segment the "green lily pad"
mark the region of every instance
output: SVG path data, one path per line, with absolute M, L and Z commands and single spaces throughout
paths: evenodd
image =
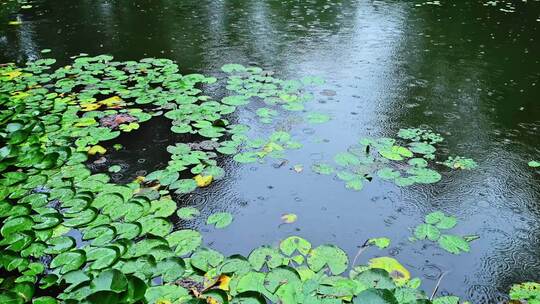
M 371 288 L 363 291 L 354 298 L 353 304 L 398 304 L 398 302 L 394 295 L 390 290 L 386 289 L 377 289 Z
M 206 248 L 201 248 L 194 253 L 191 257 L 190 261 L 192 266 L 203 271 L 207 271 L 211 268 L 217 267 L 223 262 L 224 256 L 220 253 L 214 250 Z
M 206 223 L 209 225 L 214 225 L 216 229 L 220 229 L 224 228 L 228 226 L 232 223 L 233 219 L 233 215 L 227 212 L 219 212 L 221 213 L 216 213 L 209 216 Z
M 259 158 L 255 152 L 245 152 L 237 154 L 233 158 L 234 160 L 240 163 L 251 163 L 256 162 Z
M 331 272 L 335 275 L 340 274 L 346 270 L 348 266 L 348 258 L 345 252 L 341 249 L 335 246 L 331 245 L 324 245 L 318 247 L 314 249 L 309 253 L 307 261 L 308 265 L 313 271 L 318 272 L 326 265 L 329 267 Z
M 322 113 L 312 112 L 307 115 L 307 119 L 309 123 L 315 124 L 319 124 L 327 122 L 331 119 L 330 116 Z
M 297 251 L 303 255 L 307 255 L 311 249 L 311 243 L 304 239 L 300 237 L 296 236 L 290 236 L 280 242 L 280 248 L 281 250 L 285 255 L 290 256 L 293 252 Z
M 176 231 L 166 236 L 166 240 L 167 240 L 171 248 L 175 249 L 175 253 L 180 256 L 185 255 L 192 252 L 200 246 L 202 242 L 202 237 L 200 233 L 196 231 L 187 229 L 183 230 Z
M 540 167 L 540 162 L 538 161 L 530 161 L 529 163 L 528 161 L 528 166 L 531 167 L 536 168 Z
M 432 241 L 437 241 L 441 235 L 440 230 L 436 227 L 430 224 L 421 224 L 415 228 L 414 233 L 416 238 L 421 240 L 426 239 L 428 239 Z
M 50 265 L 51 268 L 59 268 L 60 273 L 63 274 L 75 270 L 79 269 L 86 261 L 86 256 L 83 250 L 75 250 L 73 251 L 69 251 L 61 253 L 54 258 L 51 262 Z
M 470 246 L 469 244 L 463 237 L 454 235 L 441 235 L 438 242 L 439 242 L 440 247 L 447 251 L 454 254 L 459 254 L 463 252 L 469 252 L 470 250 Z
M 319 164 L 315 164 L 311 167 L 313 171 L 319 174 L 326 175 L 332 174 L 334 172 L 334 168 L 331 166 L 327 164 L 323 163 L 317 163 Z
M 178 209 L 177 214 L 179 218 L 187 220 L 191 220 L 200 215 L 200 211 L 198 209 L 191 207 L 185 207 Z
M 390 244 L 390 239 L 383 237 L 381 238 L 372 238 L 368 240 L 368 244 L 372 244 L 380 248 L 381 249 L 387 248 Z

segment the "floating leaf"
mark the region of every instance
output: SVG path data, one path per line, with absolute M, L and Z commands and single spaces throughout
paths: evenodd
M 97 270 L 104 269 L 112 265 L 120 256 L 119 250 L 113 247 L 96 247 L 98 248 L 93 248 L 88 251 L 86 256 L 88 261 L 94 261 L 90 265 L 90 269 Z
M 390 239 L 383 237 L 379 238 L 373 238 L 368 240 L 368 244 L 372 244 L 382 249 L 387 248 L 390 244 Z
M 200 215 L 200 211 L 198 209 L 191 207 L 185 207 L 178 209 L 177 214 L 179 218 L 187 220 L 191 220 Z
M 442 220 L 445 216 L 443 212 L 439 211 L 435 211 L 430 213 L 425 216 L 425 222 L 429 224 L 436 224 Z
M 317 163 L 319 164 L 315 164 L 311 167 L 313 171 L 319 174 L 326 175 L 328 175 L 334 172 L 334 168 L 327 164 L 323 163 Z
M 434 299 L 433 302 L 433 304 L 459 304 L 459 297 L 453 296 L 442 296 L 444 297 L 439 297 Z
M 181 258 L 174 257 L 170 257 L 159 262 L 156 266 L 157 273 L 161 274 L 162 278 L 164 282 L 173 282 L 178 280 L 182 278 L 186 268 L 185 263 Z
M 84 251 L 79 250 L 64 252 L 56 256 L 51 262 L 50 267 L 53 268 L 60 268 L 60 273 L 63 274 L 75 270 L 79 269 L 84 263 L 86 261 L 86 257 Z
M 198 187 L 205 187 L 211 184 L 213 177 L 212 175 L 204 176 L 203 176 L 199 174 L 194 177 L 194 179 Z
M 377 289 L 371 288 L 363 291 L 354 298 L 353 303 L 356 304 L 398 304 L 398 302 L 394 295 L 390 290 L 386 289 Z
M 348 266 L 348 258 L 345 252 L 341 249 L 335 246 L 331 245 L 324 245 L 316 248 L 311 251 L 308 256 L 307 262 L 309 266 L 313 271 L 318 272 L 327 264 L 333 274 L 336 275 L 340 274 L 346 270 Z
M 377 175 L 381 178 L 385 180 L 392 180 L 397 178 L 401 176 L 400 172 L 398 171 L 396 171 L 391 168 L 386 167 L 381 169 L 377 172 Z
M 304 255 L 308 254 L 311 249 L 311 243 L 304 239 L 300 237 L 296 236 L 291 236 L 287 238 L 280 242 L 280 248 L 282 252 L 286 255 L 290 256 L 293 252 L 297 251 L 302 254 Z
M 90 155 L 101 154 L 105 154 L 107 150 L 103 147 L 99 145 L 95 145 L 93 146 L 86 152 Z
M 223 262 L 224 258 L 222 254 L 214 250 L 209 249 L 205 248 L 201 248 L 192 255 L 190 261 L 194 267 L 203 271 L 207 271 L 211 268 L 219 266 Z
M 209 216 L 207 220 L 207 224 L 210 225 L 214 225 L 216 229 L 221 229 L 226 227 L 232 223 L 233 218 L 232 214 L 231 214 L 227 212 L 219 212 L 221 213 L 216 213 Z
M 425 168 L 412 168 L 407 170 L 407 173 L 411 174 L 410 178 L 415 182 L 418 183 L 428 184 L 433 183 L 440 181 L 441 177 L 441 175 L 437 172 L 431 169 Z
M 313 112 L 308 114 L 307 119 L 309 123 L 318 124 L 327 122 L 330 120 L 330 116 L 320 113 Z
M 226 64 L 222 66 L 221 70 L 227 73 L 238 72 L 243 72 L 247 69 L 245 67 L 239 64 Z
M 112 173 L 116 173 L 120 172 L 122 168 L 120 168 L 122 167 L 118 165 L 114 165 L 110 167 L 109 166 L 108 171 Z
M 477 167 L 476 163 L 473 159 L 460 157 L 461 156 L 456 156 L 458 157 L 448 157 L 448 159 L 442 164 L 450 168 L 455 169 L 467 170 L 471 170 Z
M 274 268 L 280 266 L 284 264 L 284 258 L 277 249 L 267 246 L 262 246 L 255 249 L 249 255 L 248 259 L 250 263 L 255 270 L 259 270 L 266 264 L 270 268 Z
M 31 217 L 27 216 L 18 216 L 7 220 L 0 229 L 0 233 L 5 237 L 11 234 L 18 232 L 32 229 L 34 222 Z
M 414 142 L 409 145 L 409 148 L 411 152 L 422 154 L 433 154 L 436 152 L 436 148 L 432 145 L 422 142 Z
M 176 302 L 180 302 L 179 299 L 188 299 L 190 298 L 188 290 L 180 286 L 176 285 L 164 285 L 160 286 L 153 286 L 148 288 L 145 293 L 145 298 L 148 303 L 159 304 L 167 304 L 160 301 L 167 299 L 167 301 L 171 301 L 171 303 Z
M 297 218 L 297 215 L 292 213 L 287 213 L 289 214 L 283 214 L 281 217 L 282 221 L 287 224 L 293 223 L 296 222 Z
M 241 95 L 237 95 L 235 96 L 228 96 L 222 99 L 222 103 L 229 105 L 235 106 L 239 106 L 248 104 L 251 101 L 245 96 Z
M 388 272 L 394 281 L 400 286 L 406 283 L 410 278 L 410 274 L 408 270 L 396 260 L 390 257 L 380 257 L 378 258 L 373 258 L 369 260 L 369 267 L 372 268 L 383 269 Z
M 469 243 L 462 237 L 454 235 L 441 235 L 438 242 L 441 247 L 442 248 L 447 251 L 454 254 L 459 254 L 462 252 L 469 252 L 470 248 Z
M 197 183 L 195 180 L 191 179 L 179 179 L 171 184 L 169 187 L 170 189 L 175 190 L 176 193 L 188 193 L 194 191 L 197 187 Z
M 358 191 L 360 191 L 363 187 L 363 178 L 357 176 L 347 181 L 346 182 L 346 188 L 348 189 L 352 189 Z
M 526 283 L 516 284 L 512 285 L 509 295 L 511 300 L 522 300 L 529 301 L 529 303 L 533 303 L 540 298 L 540 283 L 532 282 L 524 282 Z
M 172 248 L 176 248 L 175 253 L 180 256 L 187 254 L 193 251 L 198 247 L 199 247 L 202 242 L 202 238 L 199 232 L 193 230 L 189 230 L 185 229 L 187 230 L 182 230 L 176 231 L 165 237 L 171 247 Z
M 405 158 L 412 157 L 413 153 L 408 149 L 404 147 L 398 146 L 391 146 L 391 147 L 383 149 L 384 150 L 379 150 L 379 154 L 385 158 L 390 160 L 399 161 L 404 159 L 405 156 Z
M 125 132 L 131 132 L 133 130 L 139 129 L 140 125 L 137 123 L 133 122 L 128 124 L 123 124 L 119 125 L 119 129 Z
M 245 153 L 240 153 L 234 156 L 233 159 L 238 162 L 241 163 L 249 163 L 256 162 L 258 159 L 258 157 L 256 153 L 252 152 L 243 152 Z
M 440 230 L 436 227 L 430 224 L 421 224 L 415 228 L 414 233 L 416 238 L 421 240 L 426 239 L 428 239 L 432 241 L 437 241 L 441 235 Z
M 335 162 L 340 165 L 343 166 L 356 165 L 360 164 L 360 160 L 354 155 L 350 153 L 344 152 L 337 154 L 334 158 Z
M 538 161 L 530 161 L 528 164 L 529 167 L 537 168 L 540 167 L 540 162 Z

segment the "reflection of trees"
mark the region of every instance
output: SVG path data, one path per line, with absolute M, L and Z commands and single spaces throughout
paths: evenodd
M 415 9 L 409 19 L 406 39 L 403 41 L 401 53 L 404 57 L 404 66 L 405 74 L 400 102 L 394 105 L 400 107 L 407 103 L 418 103 L 419 107 L 405 111 L 396 111 L 407 125 L 412 125 L 427 111 L 434 113 L 428 117 L 428 124 L 441 130 L 453 130 L 453 136 L 461 142 L 469 140 L 476 145 L 480 141 L 488 145 L 492 134 L 480 132 L 496 128 L 516 128 L 518 123 L 534 121 L 540 119 L 540 105 L 536 102 L 540 92 L 538 85 L 532 85 L 540 75 L 537 66 L 531 63 L 537 61 L 534 54 L 540 53 L 540 45 L 531 42 L 540 38 L 537 31 L 527 29 L 537 28 L 535 10 L 530 8 L 508 15 L 485 7 L 477 3 L 470 3 L 461 5 L 447 6 L 442 9 Z M 519 111 L 520 106 L 525 106 L 528 111 L 525 115 Z M 471 134 L 471 130 L 478 131 Z M 532 5 L 540 8 L 538 4 Z
M 397 128 L 425 125 L 443 133 L 450 153 L 474 157 L 482 167 L 467 174 L 453 174 L 439 184 L 417 193 L 409 191 L 410 200 L 418 202 L 419 208 L 426 210 L 440 209 L 469 218 L 474 218 L 481 222 L 466 224 L 478 232 L 489 247 L 484 247 L 479 255 L 480 265 L 470 265 L 476 269 L 475 275 L 467 278 L 468 295 L 473 302 L 495 303 L 496 292 L 507 292 L 511 284 L 527 280 L 540 280 L 540 234 L 538 230 L 540 214 L 540 188 L 526 164 L 527 158 L 534 146 L 540 144 L 540 136 L 532 136 L 519 129 L 519 123 L 540 122 L 539 86 L 531 84 L 540 78 L 536 55 L 540 52 L 540 45 L 533 42 L 540 39 L 535 21 L 537 9 L 520 10 L 513 14 L 504 14 L 476 3 L 465 3 L 435 9 L 426 7 L 409 11 L 406 33 L 397 56 L 401 65 L 396 70 L 401 74 L 396 101 L 387 103 L 383 111 L 391 117 L 389 124 Z M 479 207 L 479 200 L 486 204 Z M 493 219 L 495 213 L 499 218 Z
M 282 3 L 274 0 L 253 2 L 233 0 L 219 1 L 180 1 L 166 0 L 122 3 L 115 1 L 76 1 L 61 0 L 44 2 L 32 9 L 24 12 L 24 18 L 29 24 L 8 30 L 0 45 L 5 51 L 1 54 L 3 61 L 18 59 L 22 61 L 39 56 L 39 49 L 52 48 L 56 57 L 65 56 L 63 63 L 69 62 L 68 57 L 82 52 L 92 54 L 109 53 L 120 59 L 130 59 L 146 57 L 165 57 L 177 60 L 181 66 L 191 71 L 200 70 L 217 61 L 249 62 L 253 61 L 270 64 L 276 64 L 293 42 L 303 47 L 307 43 L 316 44 L 320 42 L 317 38 L 337 32 L 346 22 L 353 22 L 351 17 L 356 11 L 354 2 L 346 4 L 329 4 L 325 1 L 290 1 Z

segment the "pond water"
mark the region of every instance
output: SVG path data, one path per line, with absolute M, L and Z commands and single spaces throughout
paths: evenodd
M 228 176 L 208 187 L 177 198 L 180 205 L 197 207 L 207 214 L 226 210 L 234 214 L 235 220 L 226 230 L 209 229 L 204 222 L 178 222 L 176 227 L 196 227 L 204 233 L 205 243 L 227 254 L 248 254 L 251 249 L 263 244 L 276 244 L 286 235 L 297 234 L 317 244 L 332 243 L 342 247 L 352 258 L 367 238 L 385 236 L 393 240 L 386 251 L 369 250 L 359 258 L 364 260 L 377 255 L 390 254 L 406 265 L 413 275 L 423 279 L 425 291 L 432 291 L 441 272 L 448 272 L 441 283 L 440 294 L 454 294 L 476 303 L 494 303 L 500 301 L 513 283 L 540 279 L 540 171 L 527 167 L 527 162 L 540 157 L 540 1 L 517 2 L 513 13 L 501 11 L 507 5 L 484 6 L 482 1 L 442 1 L 442 6 L 422 4 L 418 1 L 381 1 L 269 0 L 265 1 L 219 0 L 156 0 L 140 1 L 57 0 L 53 1 L 32 1 L 33 8 L 11 14 L 8 6 L 2 7 L 1 24 L 18 17 L 23 23 L 17 26 L 2 26 L 0 33 L 0 62 L 20 62 L 41 57 L 40 49 L 53 49 L 48 55 L 67 65 L 76 54 L 111 54 L 118 60 L 136 60 L 146 57 L 170 58 L 178 63 L 182 73 L 195 73 L 223 77 L 219 69 L 225 63 L 253 64 L 274 71 L 277 77 L 289 79 L 318 74 L 327 82 L 313 91 L 315 99 L 306 110 L 328 113 L 333 118 L 330 122 L 318 125 L 305 124 L 294 112 L 287 112 L 272 125 L 261 124 L 255 115 L 256 105 L 241 109 L 233 120 L 249 125 L 255 134 L 270 134 L 274 129 L 286 130 L 303 143 L 302 149 L 287 152 L 287 164 L 276 160 L 261 164 L 241 165 L 226 157 L 222 161 Z M 444 172 L 442 181 L 436 184 L 401 188 L 376 179 L 359 192 L 346 189 L 341 181 L 314 173 L 309 168 L 315 161 L 328 160 L 365 136 L 394 136 L 398 129 L 419 126 L 434 129 L 446 138 L 444 148 L 456 154 L 474 158 L 480 166 L 474 171 Z M 114 179 L 125 182 L 146 171 L 152 171 L 169 161 L 166 146 L 183 138 L 171 135 L 168 120 L 157 118 L 119 140 L 127 149 L 110 155 L 108 164 L 120 164 L 129 169 Z M 481 238 L 471 243 L 471 252 L 454 256 L 427 242 L 409 242 L 411 228 L 422 222 L 424 215 L 437 209 L 459 218 L 456 234 L 478 234 Z M 285 213 L 295 213 L 299 217 L 295 223 L 283 225 L 280 216 Z M 224 95 L 224 89 L 205 93 L 216 96 Z M 291 168 L 298 164 L 305 166 L 301 173 Z M 95 171 L 105 171 L 107 166 L 94 166 Z

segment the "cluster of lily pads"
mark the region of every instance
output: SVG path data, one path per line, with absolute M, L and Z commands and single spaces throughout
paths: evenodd
M 474 235 L 464 236 L 460 236 L 448 234 L 443 234 L 442 231 L 454 228 L 457 224 L 457 220 L 455 217 L 446 215 L 440 211 L 436 211 L 426 215 L 423 223 L 414 228 L 414 236 L 409 240 L 414 241 L 427 239 L 434 242 L 438 242 L 439 246 L 450 253 L 457 254 L 464 252 L 469 252 L 470 250 L 469 242 L 471 242 L 479 237 Z
M 310 85 L 320 85 L 324 83 L 324 80 L 318 77 L 305 77 L 300 80 L 284 80 L 272 77 L 274 73 L 270 71 L 265 71 L 258 67 L 247 67 L 237 64 L 227 64 L 222 67 L 222 70 L 230 75 L 227 82 L 227 89 L 232 91 L 239 95 L 228 97 L 236 104 L 247 104 L 250 97 L 257 97 L 263 100 L 266 105 L 280 105 L 283 109 L 291 111 L 300 111 L 305 109 L 304 103 L 313 99 L 312 94 L 303 91 L 304 87 Z M 258 115 L 264 118 L 269 118 L 278 114 L 275 112 L 264 110 L 260 110 Z
M 361 190 L 365 181 L 371 181 L 375 175 L 384 180 L 391 181 L 400 186 L 410 186 L 416 184 L 428 184 L 438 182 L 441 178 L 440 173 L 431 167 L 435 165 L 442 165 L 454 169 L 470 170 L 478 166 L 474 160 L 462 157 L 450 157 L 443 162 L 436 162 L 437 144 L 444 140 L 442 136 L 429 130 L 412 128 L 408 129 L 400 129 L 397 135 L 399 141 L 393 138 L 362 138 L 359 143 L 348 148 L 347 152 L 338 153 L 334 158 L 337 168 L 327 163 L 317 163 L 312 166 L 312 170 L 317 173 L 327 175 L 335 173 L 337 177 L 345 182 L 348 189 Z
M 285 149 L 298 149 L 302 147 L 301 143 L 291 140 L 291 137 L 289 133 L 282 131 L 276 131 L 270 135 L 268 139 L 258 139 L 248 140 L 243 148 L 244 151 L 235 155 L 233 159 L 238 162 L 243 163 L 249 163 L 263 160 L 267 157 L 276 158 L 283 158 Z
M 279 114 L 278 110 L 270 107 L 281 107 L 281 109 L 289 111 L 301 111 L 305 109 L 305 103 L 314 98 L 312 94 L 305 92 L 305 87 L 324 84 L 324 80 L 319 77 L 311 76 L 305 77 L 299 80 L 284 80 L 273 77 L 273 72 L 264 70 L 258 67 L 247 67 L 237 64 L 227 64 L 222 67 L 223 71 L 229 74 L 227 85 L 227 89 L 237 94 L 236 96 L 231 96 L 224 99 L 224 103 L 236 105 L 242 105 L 247 104 L 254 98 L 263 102 L 266 105 L 257 109 L 256 112 L 260 122 L 267 124 L 272 123 Z M 312 112 L 307 115 L 307 121 L 316 124 L 326 122 L 330 120 L 330 116 L 326 114 L 317 112 Z
M 116 62 L 111 56 L 78 57 L 72 65 L 51 69 L 54 59 L 40 59 L 20 68 L 10 64 L 0 66 L 0 136 L 4 145 L 0 149 L 0 220 L 0 268 L 3 273 L 0 283 L 0 303 L 30 303 L 43 304 L 66 303 L 106 304 L 111 303 L 283 303 L 458 303 L 459 298 L 448 296 L 431 300 L 419 290 L 420 280 L 410 278 L 409 272 L 392 257 L 372 258 L 366 266 L 351 265 L 344 251 L 333 245 L 314 246 L 306 240 L 294 235 L 285 239 L 277 247 L 263 246 L 254 250 L 246 257 L 235 255 L 227 257 L 216 251 L 202 246 L 202 235 L 196 230 L 186 229 L 174 230 L 171 219 L 190 220 L 201 215 L 197 209 L 190 207 L 179 208 L 170 195 L 170 190 L 182 194 L 207 185 L 226 174 L 216 161 L 217 154 L 231 155 L 239 162 L 251 162 L 268 156 L 281 157 L 284 149 L 301 147 L 286 132 L 277 131 L 266 140 L 249 140 L 245 134 L 247 127 L 230 123 L 224 116 L 233 112 L 243 97 L 213 101 L 201 95 L 200 87 L 217 81 L 199 74 L 181 75 L 173 61 L 162 59 Z M 172 157 L 166 167 L 124 185 L 113 183 L 107 174 L 90 172 L 85 163 L 100 154 L 105 157 L 112 140 L 124 133 L 134 131 L 144 122 L 161 113 L 172 120 L 172 132 L 190 136 L 190 140 L 167 148 Z M 305 96 L 292 97 L 296 82 L 271 82 L 279 88 L 279 94 L 273 93 L 258 69 L 244 68 L 257 74 L 244 82 L 243 77 L 229 79 L 229 88 L 245 96 L 257 92 L 259 97 L 271 100 L 277 96 L 291 108 L 296 109 Z M 208 216 L 206 223 L 222 229 L 233 221 L 231 213 L 222 212 Z M 383 156 L 403 157 L 403 150 L 383 145 Z M 375 238 L 366 243 L 383 249 L 389 245 L 388 238 Z M 223 70 L 243 72 L 238 65 L 228 65 Z M 352 157 L 343 157 L 340 162 L 348 166 Z M 303 81 L 318 82 L 316 78 Z M 112 148 L 122 149 L 115 143 Z
M 522 303 L 535 304 L 540 303 L 540 284 L 536 282 L 526 282 L 519 284 L 514 284 L 511 289 L 509 295 L 511 300 L 516 301 L 516 303 Z

